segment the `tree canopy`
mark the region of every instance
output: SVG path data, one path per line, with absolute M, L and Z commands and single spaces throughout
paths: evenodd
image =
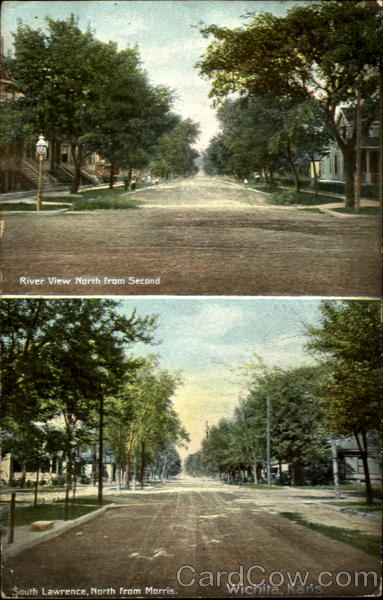
M 343 154 L 346 180 L 346 195 L 348 206 L 353 204 L 354 149 L 356 136 L 355 117 L 358 99 L 367 99 L 377 94 L 379 62 L 382 58 L 381 41 L 382 34 L 381 9 L 374 0 L 353 0 L 346 2 L 339 0 L 322 1 L 296 6 L 287 11 L 286 16 L 279 17 L 267 12 L 249 16 L 245 26 L 233 29 L 211 25 L 202 29 L 203 34 L 214 38 L 198 65 L 203 76 L 212 81 L 210 96 L 220 100 L 235 91 L 241 94 L 298 100 L 315 98 L 322 103 L 323 116 Z M 351 134 L 344 132 L 339 122 L 337 110 L 342 103 L 352 107 L 354 114 L 351 126 Z

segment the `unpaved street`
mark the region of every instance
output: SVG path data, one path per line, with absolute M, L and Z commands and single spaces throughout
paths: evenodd
M 380 292 L 379 241 L 379 218 L 370 216 L 342 216 L 267 205 L 262 194 L 247 190 L 243 186 L 203 176 L 166 183 L 131 195 L 139 201 L 139 208 L 125 211 L 107 211 L 51 213 L 3 213 L 2 290 L 3 294 L 155 294 L 316 295 L 378 296 Z M 152 279 L 152 284 L 137 280 Z
M 354 596 L 378 593 L 373 574 L 380 572 L 380 562 L 377 558 L 290 521 L 277 513 L 286 510 L 301 510 L 299 492 L 294 490 L 256 490 L 224 485 L 218 482 L 185 478 L 144 492 L 127 492 L 114 498 L 122 505 L 52 540 L 25 551 L 8 561 L 4 578 L 5 592 L 8 597 L 17 592 L 20 596 L 51 597 L 160 597 L 177 596 L 189 598 L 277 596 L 281 597 Z M 342 513 L 338 518 L 338 526 L 349 519 L 351 528 L 360 526 L 361 517 L 346 516 Z M 335 522 L 337 512 L 328 510 Z M 365 586 L 363 572 L 369 572 Z M 315 513 L 317 505 L 310 512 Z

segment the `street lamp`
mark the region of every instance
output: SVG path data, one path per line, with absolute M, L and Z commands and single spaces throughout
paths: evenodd
M 46 158 L 48 146 L 48 142 L 47 142 L 42 134 L 40 134 L 39 138 L 36 144 L 36 153 L 39 158 L 39 174 L 38 183 L 37 206 L 37 211 L 40 211 L 42 204 L 42 172 L 43 162 Z

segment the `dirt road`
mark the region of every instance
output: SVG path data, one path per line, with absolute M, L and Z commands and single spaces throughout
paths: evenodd
M 9 561 L 5 571 L 4 581 L 7 598 L 17 593 L 24 597 L 152 597 L 178 596 L 187 598 L 277 596 L 281 597 L 308 596 L 357 596 L 377 593 L 375 578 L 380 571 L 379 560 L 346 544 L 333 540 L 290 521 L 271 511 L 272 498 L 279 490 L 270 491 L 268 501 L 259 491 L 228 486 L 213 481 L 182 479 L 157 490 L 119 496 L 115 500 L 124 504 L 50 541 L 23 552 Z M 282 491 L 287 503 L 299 504 L 299 495 Z M 363 572 L 368 573 L 365 585 Z
M 336 216 L 265 204 L 263 195 L 246 189 L 242 186 L 203 176 L 198 176 L 146 189 L 133 195 L 140 202 L 137 210 L 51 213 L 3 213 L 2 290 L 3 294 L 108 294 L 141 294 L 319 295 L 380 296 L 379 237 L 379 218 L 371 216 Z

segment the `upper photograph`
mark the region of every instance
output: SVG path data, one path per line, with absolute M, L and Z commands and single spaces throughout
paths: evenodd
M 209 295 L 381 297 L 382 118 L 382 0 L 222 0 L 3 1 L 1 17 L 0 151 L 1 293 L 5 296 L 53 295 Z

